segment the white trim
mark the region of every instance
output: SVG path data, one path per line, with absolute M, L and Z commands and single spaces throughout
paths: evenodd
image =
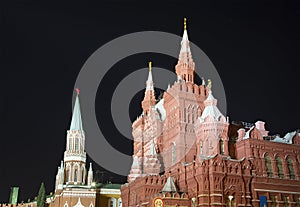
M 120 195 L 121 193 L 119 189 L 100 189 L 100 194 L 107 194 Z

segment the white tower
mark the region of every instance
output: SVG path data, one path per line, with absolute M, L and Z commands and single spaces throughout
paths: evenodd
M 73 114 L 71 123 L 70 130 L 67 131 L 67 135 L 66 150 L 64 154 L 64 161 L 65 183 L 70 184 L 81 185 L 85 184 L 86 172 L 86 166 L 85 168 L 86 163 L 85 140 L 85 136 L 82 125 L 81 113 L 79 99 L 79 89 L 76 89 L 77 94 L 73 111 Z

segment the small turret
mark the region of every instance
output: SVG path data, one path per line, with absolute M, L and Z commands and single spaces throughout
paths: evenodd
M 88 186 L 92 186 L 93 178 L 93 176 L 92 163 L 90 163 L 88 174 L 87 183 Z

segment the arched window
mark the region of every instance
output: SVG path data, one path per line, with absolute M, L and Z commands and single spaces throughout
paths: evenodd
M 75 169 L 74 172 L 74 182 L 77 182 L 78 174 L 78 169 Z
M 277 197 L 274 195 L 270 195 L 271 203 L 271 207 L 277 207 Z
M 284 173 L 282 163 L 282 159 L 280 157 L 276 157 L 276 164 L 278 171 L 278 177 L 280 178 L 284 178 Z
M 70 174 L 69 176 L 70 172 L 69 167 L 66 171 L 66 181 L 68 182 L 70 179 Z
M 176 160 L 176 154 L 175 143 L 172 143 L 172 165 L 175 164 Z
M 69 150 L 72 150 L 72 143 L 70 138 L 68 138 Z
M 122 199 L 120 198 L 118 198 L 118 207 L 122 207 Z
M 116 198 L 110 198 L 109 200 L 108 207 L 116 207 Z
M 270 177 L 272 177 L 273 176 L 272 169 L 271 159 L 270 156 L 267 155 L 265 158 L 265 163 L 267 172 L 267 176 Z
M 224 152 L 224 143 L 222 139 L 219 140 L 220 154 L 222 154 L 223 156 Z
M 77 138 L 75 138 L 75 151 L 77 151 L 79 147 L 79 139 Z
M 295 179 L 295 174 L 294 170 L 293 163 L 292 159 L 288 158 L 287 161 L 289 173 L 290 179 Z
M 85 182 L 85 171 L 83 165 L 81 168 L 81 180 L 84 184 Z
M 68 207 L 68 205 L 67 200 L 64 205 L 64 207 Z
M 283 207 L 289 207 L 290 205 L 289 204 L 289 200 L 288 196 L 284 195 L 282 199 L 283 199 Z

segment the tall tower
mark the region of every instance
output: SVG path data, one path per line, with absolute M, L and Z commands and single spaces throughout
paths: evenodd
M 164 94 L 164 107 L 166 111 L 166 117 L 164 125 L 164 136 L 163 140 L 164 150 L 163 152 L 164 164 L 167 170 L 179 162 L 192 162 L 196 156 L 196 138 L 194 128 L 195 121 L 201 114 L 204 108 L 204 103 L 202 102 L 206 99 L 207 93 L 204 85 L 198 85 L 194 83 L 195 64 L 193 60 L 189 41 L 187 31 L 186 18 L 184 18 L 184 28 L 178 60 L 175 70 L 177 75 L 177 80 Z
M 194 79 L 195 65 L 194 61 L 193 61 L 187 32 L 186 18 L 184 18 L 184 28 L 183 37 L 181 43 L 181 48 L 179 56 L 177 65 L 175 67 L 177 76 L 184 81 L 194 83 Z
M 79 89 L 76 89 L 77 94 L 74 107 L 73 112 L 70 128 L 67 132 L 66 150 L 64 154 L 64 164 L 65 180 L 64 178 L 66 184 L 74 184 L 81 185 L 85 184 L 86 172 L 86 163 L 85 140 L 85 134 L 83 130 L 81 114 L 79 98 Z

